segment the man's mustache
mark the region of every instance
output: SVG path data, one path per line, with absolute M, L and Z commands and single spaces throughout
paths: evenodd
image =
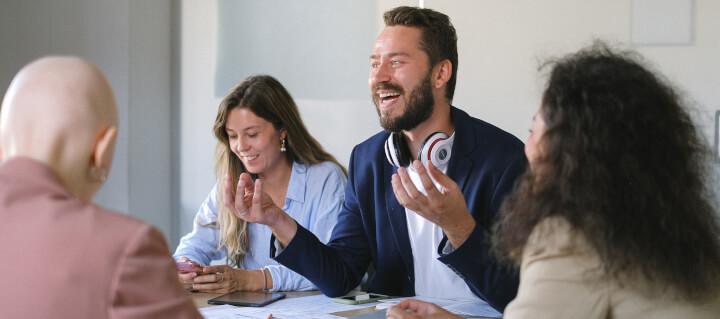
M 373 86 L 373 88 L 372 92 L 374 96 L 376 96 L 378 90 L 390 90 L 397 91 L 400 95 L 404 94 L 404 90 L 399 86 L 392 84 L 388 82 L 379 82 Z

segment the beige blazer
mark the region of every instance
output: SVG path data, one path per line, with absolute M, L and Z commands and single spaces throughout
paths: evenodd
M 603 278 L 598 270 L 601 264 L 597 254 L 582 235 L 571 232 L 571 226 L 564 218 L 554 217 L 543 221 L 536 226 L 529 238 L 523 252 L 520 274 L 520 283 L 517 296 L 507 307 L 504 314 L 504 319 L 529 318 L 611 318 L 615 319 L 632 318 L 720 318 L 720 295 L 714 300 L 704 304 L 692 304 L 673 298 L 670 292 L 659 292 L 657 296 L 648 297 L 646 293 L 636 290 L 637 284 L 620 286 L 616 282 Z
M 76 199 L 64 189 L 55 173 L 42 163 L 28 158 L 13 158 L 0 163 L 0 318 L 202 318 L 178 281 L 175 265 L 163 236 L 156 228 L 133 218 L 107 210 L 93 204 Z

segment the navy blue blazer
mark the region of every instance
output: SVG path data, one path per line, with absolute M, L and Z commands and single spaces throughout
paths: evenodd
M 275 258 L 280 263 L 309 279 L 326 295 L 333 297 L 343 295 L 357 287 L 372 261 L 375 271 L 369 281 L 367 291 L 396 296 L 414 296 L 414 267 L 404 207 L 398 203 L 391 187 L 391 176 L 397 169 L 386 160 L 384 145 L 389 133 L 380 132 L 354 148 L 351 156 L 345 201 L 329 243 L 325 246 L 310 232 L 299 225 L 297 234 Z M 510 134 L 481 120 L 469 116 L 466 112 L 452 106 L 451 116 L 455 126 L 455 137 L 447 171 L 448 176 L 458 183 L 477 226 L 465 243 L 449 254 L 441 254 L 439 260 L 456 272 L 467 284 L 472 292 L 500 311 L 516 296 L 518 283 L 517 271 L 499 265 L 490 254 L 490 231 L 503 198 L 511 191 L 518 176 L 523 173 L 527 165 L 522 142 Z M 440 253 L 447 240 L 446 236 L 438 248 Z M 271 244 L 271 255 L 275 255 L 275 244 Z

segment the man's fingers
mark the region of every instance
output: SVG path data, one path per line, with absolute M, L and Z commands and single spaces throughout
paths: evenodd
M 423 195 L 415 186 L 406 169 L 404 168 L 398 168 L 397 173 L 399 176 L 403 186 L 408 196 L 411 200 L 416 201 L 420 200 Z
M 440 194 L 435 185 L 433 181 L 428 174 L 428 172 L 419 160 L 414 160 L 413 165 L 418 174 L 419 177 L 428 197 L 432 198 Z M 433 163 L 428 162 L 430 166 Z
M 400 178 L 398 174 L 393 174 L 391 180 L 392 188 L 397 200 L 402 206 L 407 207 L 409 204 L 410 199 L 409 198 Z
M 458 188 L 456 182 L 437 168 L 432 162 L 429 162 L 427 171 L 434 181 L 440 184 L 441 188 L 440 192 L 443 194 L 447 194 L 451 189 Z

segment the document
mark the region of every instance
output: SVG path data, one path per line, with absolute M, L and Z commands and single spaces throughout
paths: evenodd
M 348 305 L 333 302 L 331 298 L 323 295 L 315 295 L 306 297 L 288 298 L 280 300 L 264 307 L 238 307 L 227 305 L 200 308 L 199 310 L 205 319 L 245 319 L 249 318 L 256 319 L 265 319 L 272 314 L 273 318 L 284 319 L 306 318 L 309 319 L 336 319 L 342 317 L 331 315 L 330 313 L 373 307 L 378 303 L 370 303 L 358 305 Z

